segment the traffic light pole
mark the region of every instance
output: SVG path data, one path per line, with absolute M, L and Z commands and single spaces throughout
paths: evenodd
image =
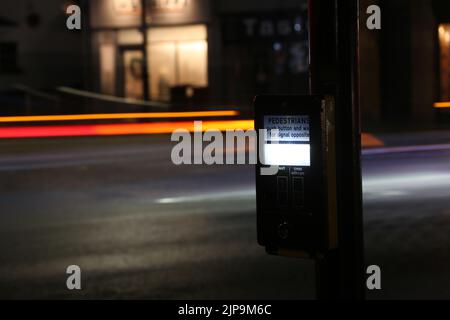
M 316 271 L 317 299 L 364 299 L 365 293 L 364 249 L 363 236 L 362 202 L 361 155 L 361 140 L 359 98 L 359 57 L 358 53 L 359 13 L 358 0 L 309 0 L 310 64 L 310 76 L 311 94 L 330 94 L 336 97 L 336 139 L 337 179 L 338 249 L 316 260 Z

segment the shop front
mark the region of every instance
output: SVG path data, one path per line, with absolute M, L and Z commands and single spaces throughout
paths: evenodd
M 91 0 L 91 17 L 90 22 L 92 33 L 92 45 L 94 68 L 98 70 L 95 85 L 97 91 L 103 94 L 118 96 L 133 99 L 144 99 L 146 90 L 151 100 L 168 102 L 180 99 L 179 95 L 192 94 L 199 92 L 207 92 L 209 87 L 208 74 L 208 27 L 210 16 L 209 0 L 147 0 L 146 5 L 145 22 L 142 13 L 141 0 Z M 143 81 L 146 75 L 149 81 Z M 144 57 L 148 58 L 144 64 Z
M 438 119 L 440 121 L 448 123 L 450 120 L 450 5 L 447 1 L 437 0 L 433 0 L 433 6 L 435 15 L 437 22 L 437 30 L 439 49 L 438 68 L 439 84 L 438 88 L 437 101 L 434 106 L 437 111 Z
M 221 18 L 222 24 L 223 51 L 226 83 L 224 87 L 226 91 L 225 96 L 233 101 L 237 101 L 243 104 L 250 102 L 255 94 L 284 94 L 301 93 L 306 94 L 308 90 L 309 53 L 308 48 L 307 10 L 299 6 L 297 8 L 267 11 L 254 11 L 241 13 L 223 14 Z M 235 79 L 242 80 L 236 83 Z

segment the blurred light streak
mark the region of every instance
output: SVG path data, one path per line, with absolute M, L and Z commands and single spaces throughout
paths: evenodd
M 434 108 L 450 108 L 450 102 L 436 102 L 438 103 L 434 103 Z
M 380 147 L 384 146 L 384 143 L 378 138 L 375 135 L 367 133 L 362 133 L 361 136 L 361 142 L 363 147 L 369 148 L 376 147 Z
M 182 196 L 166 198 L 161 198 L 156 200 L 156 203 L 161 204 L 169 204 L 190 203 L 210 201 L 213 202 L 228 200 L 233 200 L 243 199 L 254 198 L 256 195 L 254 187 L 247 187 L 249 188 L 231 191 L 208 192 L 201 194 L 194 194 L 187 196 Z
M 437 193 L 435 189 L 438 188 L 442 191 L 444 195 L 448 194 L 450 183 L 450 174 L 437 172 L 417 172 L 413 173 L 391 174 L 384 174 L 372 175 L 363 179 L 363 191 L 365 201 L 370 200 L 377 200 L 402 197 L 410 198 L 420 190 L 422 194 L 427 194 L 427 190 L 434 190 L 432 195 L 437 196 L 441 193 Z
M 104 124 L 82 125 L 41 126 L 32 126 L 6 127 L 0 128 L 0 138 L 27 138 L 50 137 L 90 136 L 107 136 L 130 135 L 161 134 L 170 134 L 176 130 L 183 129 L 194 133 L 194 122 L 187 122 L 171 122 L 149 123 L 123 124 Z M 254 120 L 223 120 L 221 121 L 202 121 L 202 131 L 212 130 L 213 131 L 239 130 L 250 130 L 254 129 Z
M 388 191 L 388 187 L 393 187 L 400 188 L 400 190 L 404 190 L 410 188 L 424 188 L 432 186 L 443 185 L 450 185 L 450 174 L 446 173 L 434 172 L 415 172 L 417 173 L 388 174 L 375 175 L 368 179 L 364 179 L 363 184 L 365 188 L 376 188 L 377 190 Z
M 368 149 L 362 151 L 362 155 L 368 156 L 371 155 L 392 154 L 397 153 L 405 153 L 418 152 L 437 151 L 441 151 L 450 150 L 450 144 L 440 144 L 436 145 L 426 145 L 410 146 L 392 147 L 382 148 Z
M 239 112 L 234 110 L 222 110 L 218 111 L 205 111 L 183 112 L 165 112 L 143 113 L 125 113 L 103 114 L 89 114 L 67 115 L 53 115 L 31 116 L 16 116 L 0 117 L 0 123 L 30 122 L 72 121 L 91 120 L 104 120 L 127 119 L 161 119 L 184 118 L 220 117 L 230 117 L 239 115 Z

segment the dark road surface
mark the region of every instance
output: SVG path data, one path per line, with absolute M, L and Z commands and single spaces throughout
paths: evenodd
M 314 266 L 313 262 L 267 256 L 256 243 L 255 215 L 254 172 L 253 166 L 173 166 L 170 160 L 171 144 L 168 137 L 76 138 L 42 140 L 0 141 L 0 298 L 155 298 L 314 299 Z M 379 264 L 382 270 L 382 291 L 368 293 L 369 298 L 450 298 L 450 150 L 443 150 L 388 153 L 364 156 L 365 233 L 367 264 Z M 82 269 L 82 291 L 73 292 L 66 289 L 66 267 L 78 264 Z

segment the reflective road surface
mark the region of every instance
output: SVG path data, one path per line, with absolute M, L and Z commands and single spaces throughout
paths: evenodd
M 169 136 L 144 136 L 140 137 L 76 138 L 29 140 L 0 140 L 0 298 L 182 298 L 313 299 L 315 295 L 314 280 L 314 264 L 308 261 L 268 256 L 256 243 L 254 173 L 253 166 L 174 166 L 170 160 L 172 144 Z M 382 271 L 382 291 L 368 292 L 368 298 L 450 298 L 450 149 L 443 146 L 431 149 L 385 150 L 363 156 L 365 240 L 367 264 L 378 264 Z M 78 264 L 82 270 L 82 291 L 66 290 L 66 267 Z

